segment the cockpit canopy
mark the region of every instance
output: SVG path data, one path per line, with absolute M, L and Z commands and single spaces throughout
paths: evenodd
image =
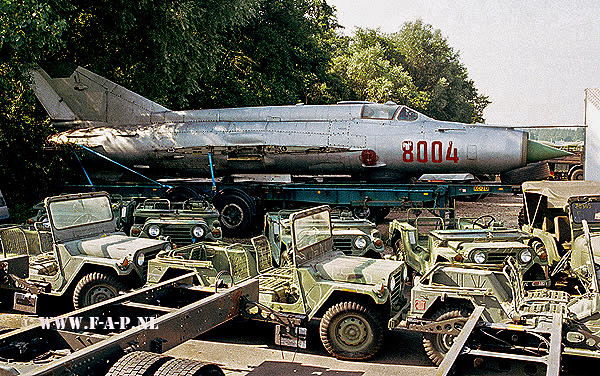
M 363 107 L 361 115 L 361 118 L 365 119 L 386 120 L 413 121 L 425 116 L 405 106 L 401 106 L 394 104 L 366 103 Z

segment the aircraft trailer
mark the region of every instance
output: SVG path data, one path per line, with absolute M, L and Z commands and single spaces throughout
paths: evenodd
M 263 216 L 266 211 L 301 208 L 323 204 L 351 209 L 360 217 L 367 217 L 375 221 L 383 219 L 389 212 L 391 207 L 402 207 L 418 205 L 434 208 L 453 207 L 456 199 L 464 198 L 468 199 L 491 193 L 512 193 L 512 186 L 495 183 L 455 183 L 429 182 L 409 184 L 352 182 L 272 182 L 258 181 L 218 182 L 214 183 L 209 180 L 194 180 L 190 181 L 178 181 L 176 186 L 141 184 L 95 185 L 73 185 L 63 188 L 73 192 L 94 190 L 103 191 L 128 197 L 138 196 L 167 198 L 173 201 L 182 201 L 192 198 L 205 197 L 210 199 L 221 214 L 221 224 L 225 236 L 246 234 L 263 224 Z

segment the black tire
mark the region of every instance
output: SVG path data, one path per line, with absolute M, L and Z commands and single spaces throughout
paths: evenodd
M 117 296 L 121 291 L 125 291 L 126 287 L 114 277 L 101 272 L 93 272 L 84 276 L 76 285 L 73 294 L 73 304 L 75 309 L 82 308 Z
M 234 194 L 228 194 L 218 198 L 214 204 L 220 214 L 221 223 L 224 235 L 230 237 L 240 237 L 249 233 L 253 223 L 254 217 L 251 204 L 246 199 Z
M 320 338 L 326 350 L 335 358 L 349 360 L 363 360 L 368 359 L 375 355 L 381 347 L 383 340 L 385 324 L 383 319 L 379 312 L 358 302 L 350 301 L 335 304 L 327 310 L 320 322 Z
M 448 334 L 438 333 L 423 333 L 423 346 L 426 353 L 429 358 L 434 364 L 439 366 L 452 345 L 456 336 Z M 471 309 L 465 306 L 449 304 L 449 305 L 443 307 L 434 314 L 431 318 L 434 320 L 438 321 L 461 317 L 465 317 L 465 323 L 471 312 Z
M 154 374 L 154 376 L 223 376 L 225 375 L 219 366 L 213 364 L 209 364 L 195 360 L 180 358 L 172 359 L 161 365 L 161 366 Z
M 172 357 L 143 351 L 134 351 L 123 356 L 110 368 L 106 376 L 153 376 L 156 371 L 166 362 L 173 358 Z
M 406 252 L 402 238 L 400 234 L 396 234 L 392 239 L 391 243 L 394 253 L 395 254 L 398 261 L 405 261 L 406 259 Z
M 177 187 L 169 188 L 165 193 L 163 197 L 173 202 L 182 202 L 191 199 L 199 198 L 198 193 L 194 189 L 190 187 L 181 186 Z
M 574 170 L 570 173 L 569 180 L 583 180 L 584 178 L 584 172 L 582 168 L 578 168 Z
M 531 181 L 544 180 L 551 176 L 549 164 L 546 162 L 539 162 L 535 163 L 529 164 L 523 167 L 511 170 L 501 174 L 501 180 L 504 184 L 515 185 L 519 185 L 526 181 Z
M 360 219 L 367 219 L 377 224 L 381 224 L 384 219 L 390 212 L 390 208 L 382 207 L 356 206 L 352 208 L 353 214 Z

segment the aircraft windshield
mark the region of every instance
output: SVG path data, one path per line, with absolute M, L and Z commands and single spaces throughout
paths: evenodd
M 58 230 L 75 226 L 79 226 L 94 223 L 109 221 L 113 219 L 113 215 L 109 199 L 105 196 L 94 197 L 72 200 L 51 202 L 49 208 L 53 224 Z
M 397 120 L 404 121 L 414 121 L 418 119 L 418 113 L 414 111 L 407 107 L 402 107 L 402 108 L 399 112 Z
M 392 119 L 398 107 L 397 105 L 390 105 L 373 103 L 369 103 L 364 105 L 362 112 L 362 118 L 367 119 L 390 120 Z
M 571 212 L 573 216 L 573 221 L 576 223 L 581 223 L 584 219 L 591 223 L 600 223 L 600 201 L 588 201 L 586 202 L 575 202 L 571 203 Z

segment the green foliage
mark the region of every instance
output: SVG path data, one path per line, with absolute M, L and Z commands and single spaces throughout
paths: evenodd
M 448 44 L 439 31 L 418 20 L 405 23 L 399 32 L 392 34 L 386 34 L 376 30 L 358 29 L 345 48 L 340 50 L 334 61 L 334 69 L 337 74 L 348 79 L 348 84 L 354 91 L 359 99 L 382 102 L 391 100 L 401 104 L 406 104 L 436 119 L 466 122 L 483 122 L 483 110 L 490 103 L 486 97 L 478 94 L 473 82 L 469 79 L 465 68 L 459 61 L 459 57 Z
M 20 222 L 28 215 L 22 208 L 29 208 L 48 192 L 49 187 L 56 185 L 64 174 L 64 159 L 69 157 L 68 151 L 49 154 L 43 152 L 47 137 L 52 133 L 46 114 L 40 109 L 28 86 L 28 77 L 23 74 L 25 67 L 32 62 L 43 59 L 50 53 L 60 50 L 63 46 L 62 36 L 67 24 L 65 19 L 57 15 L 56 10 L 63 9 L 64 5 L 61 1 L 49 2 L 4 0 L 0 7 L 0 181 L 1 188 L 11 208 L 11 215 Z
M 585 128 L 544 128 L 542 129 L 527 129 L 530 135 L 530 139 L 544 141 L 555 143 L 559 142 L 583 142 L 585 135 Z
M 198 107 L 233 107 L 237 106 L 293 104 L 299 102 L 316 104 L 323 103 L 330 103 L 339 99 L 345 88 L 339 86 L 340 79 L 328 72 L 332 49 L 329 41 L 336 36 L 334 32 L 337 26 L 333 14 L 333 9 L 323 1 L 315 0 L 265 0 L 261 5 L 258 12 L 259 16 L 251 20 L 247 26 L 235 30 L 222 36 L 219 69 L 202 81 L 204 95 L 198 99 Z

